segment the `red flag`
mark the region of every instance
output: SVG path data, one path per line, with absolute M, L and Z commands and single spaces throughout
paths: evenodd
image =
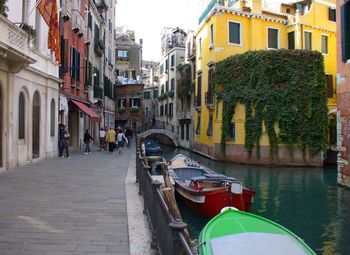
M 59 64 L 61 61 L 60 47 L 59 28 L 59 21 L 57 4 L 57 0 L 39 0 L 40 2 L 37 7 L 40 13 L 45 21 L 48 25 L 49 26 L 48 37 L 48 49 L 55 54 L 56 60 Z

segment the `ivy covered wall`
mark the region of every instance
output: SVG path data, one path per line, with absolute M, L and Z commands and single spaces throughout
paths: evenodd
M 6 4 L 7 0 L 0 0 L 0 14 L 6 17 L 7 17 L 7 14 L 8 8 Z
M 250 156 L 255 146 L 258 158 L 260 155 L 260 140 L 265 129 L 269 140 L 270 157 L 277 155 L 279 144 L 287 145 L 291 156 L 295 147 L 301 147 L 304 157 L 308 151 L 312 156 L 321 151 L 325 151 L 327 146 L 328 125 L 327 112 L 327 91 L 325 77 L 323 57 L 321 53 L 315 51 L 297 50 L 273 50 L 269 51 L 249 51 L 243 54 L 232 56 L 218 63 L 215 68 L 214 81 L 216 85 L 217 100 L 222 100 L 223 105 L 222 122 L 221 151 L 225 152 L 227 136 L 234 112 L 235 107 L 238 103 L 245 105 L 245 146 Z

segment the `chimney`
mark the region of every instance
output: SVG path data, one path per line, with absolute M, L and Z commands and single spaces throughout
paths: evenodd
M 143 39 L 139 39 L 139 44 L 142 45 L 143 45 Z
M 260 0 L 250 0 L 253 2 L 251 3 L 252 9 L 252 13 L 259 14 L 263 13 L 262 12 L 262 1 Z

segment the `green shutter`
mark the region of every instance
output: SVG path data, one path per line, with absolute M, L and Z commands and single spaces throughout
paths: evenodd
M 349 59 L 350 59 L 350 38 L 349 40 L 350 33 L 348 32 L 350 25 L 349 27 L 350 17 L 350 2 L 348 2 L 341 6 L 341 36 L 342 56 L 342 61 L 345 62 Z

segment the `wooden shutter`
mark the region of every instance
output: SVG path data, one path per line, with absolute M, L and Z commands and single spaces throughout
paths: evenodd
M 333 87 L 333 75 L 326 75 L 326 79 L 328 91 L 328 98 L 333 98 L 333 92 L 334 94 Z
M 349 30 L 350 26 L 349 27 L 350 17 L 350 2 L 347 2 L 341 6 L 341 36 L 342 56 L 342 61 L 345 62 L 350 58 L 350 40 L 349 38 L 350 34 L 348 30 Z
M 71 55 L 70 62 L 70 68 L 71 78 L 74 79 L 75 79 L 75 56 L 76 58 L 75 54 L 75 50 L 72 46 L 70 49 L 70 57 Z
M 79 51 L 76 50 L 75 52 L 76 54 L 76 80 L 79 81 L 80 81 L 80 55 Z

